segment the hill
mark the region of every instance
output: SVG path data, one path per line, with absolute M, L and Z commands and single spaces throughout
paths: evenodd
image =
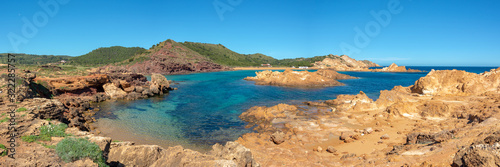
M 262 64 L 273 64 L 277 61 L 275 58 L 258 53 L 254 54 L 240 54 L 233 51 L 220 44 L 197 43 L 195 42 L 183 42 L 185 43 L 180 43 L 194 51 L 195 51 L 202 55 L 207 57 L 212 60 L 216 63 L 223 65 L 230 66 L 259 66 Z
M 16 60 L 15 64 L 30 65 L 43 65 L 49 63 L 56 63 L 61 61 L 62 60 L 68 61 L 69 60 L 73 58 L 71 56 L 53 55 L 44 55 L 24 54 L 12 54 L 14 55 Z M 0 56 L 0 64 L 7 64 L 8 62 L 8 53 L 1 53 Z
M 121 62 L 130 58 L 137 54 L 140 54 L 146 51 L 146 49 L 139 47 L 130 47 L 115 46 L 111 47 L 104 47 L 96 49 L 84 55 L 72 58 L 70 64 L 86 66 L 96 66 L 112 64 L 114 63 Z
M 154 73 L 169 74 L 175 74 L 195 72 L 204 72 L 228 70 L 229 68 L 215 63 L 210 59 L 192 50 L 185 46 L 170 39 L 168 39 L 155 45 L 145 52 L 136 55 L 116 64 L 116 66 L 107 66 L 100 69 L 101 72 L 130 72 L 148 74 Z

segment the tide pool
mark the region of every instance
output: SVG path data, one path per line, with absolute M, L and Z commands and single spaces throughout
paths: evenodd
M 426 76 L 427 72 L 419 73 L 391 73 L 369 72 L 340 72 L 360 79 L 340 80 L 346 86 L 310 89 L 291 88 L 274 86 L 254 85 L 254 82 L 242 80 L 248 76 L 255 76 L 255 71 L 227 71 L 223 72 L 202 73 L 182 75 L 167 75 L 167 79 L 175 81 L 171 86 L 179 89 L 165 96 L 133 101 L 122 101 L 104 102 L 99 104 L 100 111 L 95 115 L 98 121 L 97 125 L 105 136 L 109 136 L 116 140 L 132 140 L 140 144 L 156 144 L 166 147 L 176 145 L 181 145 L 188 148 L 200 151 L 208 150 L 212 144 L 235 140 L 243 134 L 253 131 L 244 128 L 245 123 L 238 118 L 241 113 L 254 106 L 272 106 L 280 103 L 299 104 L 305 101 L 326 100 L 335 99 L 338 94 L 356 94 L 363 90 L 371 99 L 377 99 L 381 90 L 389 90 L 398 85 L 407 86 L 413 85 L 418 78 Z M 409 67 L 413 69 L 429 70 L 456 69 L 478 73 L 488 71 L 495 67 Z

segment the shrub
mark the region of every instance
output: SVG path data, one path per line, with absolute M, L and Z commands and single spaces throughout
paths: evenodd
M 65 128 L 66 130 L 67 126 L 68 125 L 61 123 L 57 125 L 55 125 L 51 124 L 40 127 L 40 134 L 38 135 L 34 135 L 22 136 L 21 138 L 23 141 L 31 143 L 39 140 L 46 141 L 50 141 L 51 139 L 51 137 L 65 137 L 69 135 L 65 133 Z
M 1 118 L 0 123 L 6 122 L 10 119 L 7 117 L 6 117 L 2 119 Z
M 0 144 L 0 148 L 4 150 L 0 155 L 0 156 L 4 156 L 7 155 L 7 148 L 4 146 L 6 145 Z
M 91 159 L 101 167 L 102 166 L 107 166 L 104 159 L 103 154 L 98 145 L 87 140 L 83 138 L 74 138 L 70 137 L 62 140 L 56 145 L 56 153 L 60 158 L 66 162 L 70 162 L 86 158 L 90 158 Z
M 17 112 L 27 111 L 27 109 L 23 107 L 22 107 L 18 109 Z
M 29 136 L 21 136 L 22 141 L 30 143 L 33 142 L 37 141 L 39 138 L 39 136 L 31 135 L 27 135 Z

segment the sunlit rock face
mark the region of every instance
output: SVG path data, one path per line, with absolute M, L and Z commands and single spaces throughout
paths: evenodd
M 319 70 L 315 72 L 301 71 L 293 71 L 288 69 L 283 72 L 272 71 L 268 71 L 256 72 L 256 77 L 246 77 L 244 80 L 255 81 L 257 85 L 273 85 L 277 86 L 298 87 L 320 87 L 339 86 L 344 85 L 336 80 L 343 79 L 352 79 L 356 78 L 348 75 L 341 74 L 331 70 Z

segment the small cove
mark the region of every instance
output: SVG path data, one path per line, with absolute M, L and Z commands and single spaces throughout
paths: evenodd
M 389 90 L 398 85 L 407 86 L 413 85 L 416 80 L 426 75 L 428 72 L 416 73 L 390 73 L 368 72 L 340 72 L 349 75 L 357 77 L 360 79 L 340 80 L 345 86 L 309 89 L 292 88 L 260 85 L 256 85 L 252 82 L 243 80 L 246 76 L 254 76 L 256 71 L 246 70 L 248 71 L 232 71 L 178 75 L 168 75 L 167 78 L 176 82 L 171 86 L 179 89 L 172 91 L 168 95 L 146 99 L 131 101 L 109 101 L 98 104 L 100 109 L 96 116 L 97 122 L 96 124 L 103 135 L 111 137 L 115 140 L 126 141 L 133 141 L 139 144 L 155 144 L 165 147 L 179 145 L 191 149 L 201 151 L 209 150 L 212 144 L 235 140 L 243 134 L 253 131 L 243 128 L 246 124 L 238 118 L 241 113 L 254 106 L 272 106 L 280 103 L 295 104 L 300 104 L 305 101 L 327 100 L 334 99 L 340 94 L 356 94 L 363 90 L 371 99 L 377 99 L 381 90 Z M 493 68 L 483 67 L 408 67 L 428 71 L 432 69 L 459 69 L 477 73 L 488 71 Z

